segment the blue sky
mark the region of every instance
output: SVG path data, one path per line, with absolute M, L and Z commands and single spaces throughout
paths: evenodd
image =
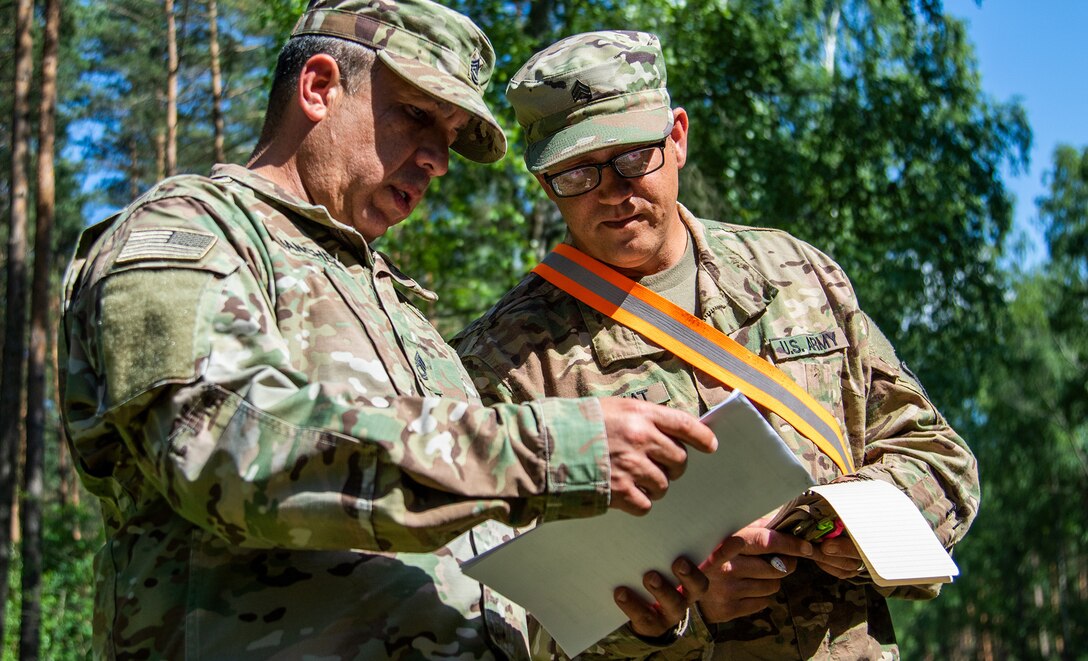
M 1017 96 L 1025 107 L 1034 138 L 1029 170 L 1016 176 L 1006 172 L 1006 185 L 1017 196 L 1016 229 L 1027 233 L 1036 244 L 1030 261 L 1040 259 L 1046 254 L 1037 227 L 1038 216 L 1034 200 L 1046 191 L 1042 176 L 1049 169 L 1054 148 L 1061 142 L 1082 149 L 1088 146 L 1088 37 L 1084 34 L 1088 21 L 1088 0 L 983 0 L 980 7 L 974 0 L 944 0 L 946 14 L 964 19 L 976 51 L 984 91 L 997 101 L 1007 101 Z

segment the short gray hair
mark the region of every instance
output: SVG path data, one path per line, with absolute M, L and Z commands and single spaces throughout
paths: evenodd
M 371 48 L 355 42 L 335 37 L 314 35 L 301 35 L 288 40 L 279 55 L 271 86 L 262 130 L 255 152 L 266 147 L 279 127 L 285 110 L 293 100 L 303 65 L 314 55 L 327 54 L 337 62 L 340 70 L 341 84 L 349 95 L 360 90 L 364 80 L 370 80 L 376 59 L 376 52 Z

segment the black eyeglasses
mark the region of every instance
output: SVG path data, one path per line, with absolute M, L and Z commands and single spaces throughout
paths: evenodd
M 604 163 L 582 165 L 551 175 L 544 174 L 544 178 L 558 197 L 571 197 L 587 193 L 600 185 L 603 168 L 610 167 L 620 176 L 626 178 L 637 178 L 655 172 L 663 166 L 665 139 L 659 143 L 642 147 L 622 153 Z

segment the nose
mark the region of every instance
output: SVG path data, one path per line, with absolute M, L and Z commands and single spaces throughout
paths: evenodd
M 622 177 L 610 167 L 605 167 L 601 173 L 601 181 L 595 192 L 602 203 L 609 204 L 617 204 L 622 202 L 629 198 L 632 194 L 632 180 Z
M 416 153 L 416 163 L 428 172 L 431 177 L 438 177 L 447 173 L 449 162 L 449 144 L 444 136 L 440 135 L 438 131 L 427 131 L 427 135 L 422 141 Z

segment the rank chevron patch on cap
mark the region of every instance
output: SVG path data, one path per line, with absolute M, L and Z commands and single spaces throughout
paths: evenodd
M 190 261 L 200 260 L 207 253 L 217 240 L 214 235 L 193 231 L 167 228 L 136 230 L 131 233 L 116 261 L 118 263 L 147 259 L 160 259 Z
M 479 75 L 483 64 L 479 49 L 475 49 L 471 56 L 469 69 L 470 73 L 470 78 L 473 84 L 477 86 L 480 84 Z
M 576 80 L 574 85 L 572 86 L 571 95 L 573 100 L 577 102 L 585 102 L 592 99 L 592 93 L 591 88 L 580 80 Z

